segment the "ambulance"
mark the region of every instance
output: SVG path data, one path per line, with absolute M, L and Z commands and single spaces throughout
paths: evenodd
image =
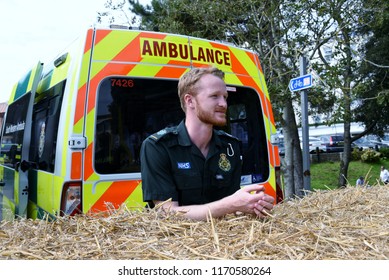
M 130 209 L 139 209 L 145 206 L 142 197 L 140 165 L 140 145 L 146 137 L 166 127 L 177 125 L 184 117 L 177 93 L 178 79 L 191 68 L 213 65 L 225 72 L 225 81 L 228 87 L 228 123 L 223 129 L 241 140 L 243 149 L 242 184 L 259 183 L 264 185 L 267 193 L 275 197 L 277 202 L 283 199 L 280 183 L 280 163 L 276 141 L 276 130 L 269 96 L 259 58 L 254 52 L 219 42 L 179 35 L 118 28 L 103 28 L 92 27 L 49 63 L 37 62 L 15 85 L 12 91 L 5 116 L 1 136 L 0 159 L 0 219 L 10 220 L 20 217 L 54 219 L 61 215 L 90 214 L 111 211 L 124 205 Z

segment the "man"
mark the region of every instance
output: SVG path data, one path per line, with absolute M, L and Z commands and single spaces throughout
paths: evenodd
M 357 179 L 356 184 L 357 185 L 355 186 L 360 187 L 364 186 L 364 178 L 365 177 L 361 176 Z
M 199 220 L 205 220 L 210 213 L 214 217 L 221 217 L 229 213 L 241 212 L 263 217 L 273 208 L 274 198 L 264 193 L 264 187 L 257 184 L 250 185 L 240 188 L 241 164 L 240 144 L 238 139 L 222 131 L 215 130 L 214 126 L 226 126 L 227 99 L 228 95 L 223 72 L 216 68 L 210 67 L 208 68 L 194 68 L 182 76 L 178 84 L 178 93 L 183 111 L 186 117 L 177 127 L 164 129 L 147 138 L 142 144 L 141 153 L 141 163 L 143 198 L 151 206 L 161 203 L 164 210 L 182 212 L 188 218 Z
M 380 178 L 381 180 L 384 184 L 388 184 L 389 182 L 389 171 L 387 169 L 386 170 L 384 166 L 381 166 Z

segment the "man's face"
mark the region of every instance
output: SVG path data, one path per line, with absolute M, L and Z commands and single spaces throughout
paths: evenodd
M 217 77 L 210 74 L 207 74 L 200 79 L 197 85 L 197 94 L 194 98 L 195 102 L 195 108 L 197 116 L 202 122 L 216 126 L 224 126 L 226 123 L 227 101 L 228 94 L 226 89 L 226 85 L 223 80 Z

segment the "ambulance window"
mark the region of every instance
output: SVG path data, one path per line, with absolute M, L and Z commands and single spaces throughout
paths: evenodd
M 4 129 L 1 141 L 1 150 L 0 159 L 2 163 L 6 166 L 13 167 L 14 169 L 16 163 L 20 162 L 21 156 L 21 151 L 25 126 L 25 121 L 30 97 L 30 93 L 28 93 L 9 105 L 7 112 L 6 119 L 4 123 Z
M 33 109 L 32 132 L 31 139 L 30 160 L 37 163 L 39 169 L 50 172 L 54 172 L 58 129 L 60 112 L 62 101 L 63 93 L 65 85 L 65 80 L 44 92 L 39 94 L 38 98 L 43 95 L 42 99 L 38 100 Z
M 228 87 L 231 91 L 228 92 L 228 109 L 229 123 L 226 131 L 238 138 L 242 141 L 242 154 L 243 158 L 242 175 L 252 175 L 252 178 L 255 178 L 256 182 L 262 182 L 267 180 L 269 175 L 269 165 L 266 135 L 263 113 L 258 94 L 252 88 L 238 87 Z
M 181 121 L 184 116 L 179 101 L 177 93 L 177 80 L 111 77 L 102 81 L 98 89 L 97 110 L 94 162 L 95 168 L 98 173 L 106 174 L 136 172 L 140 172 L 140 149 L 142 141 L 149 135 L 169 126 L 177 125 Z

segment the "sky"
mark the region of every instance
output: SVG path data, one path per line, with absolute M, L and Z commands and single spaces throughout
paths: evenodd
M 12 87 L 20 78 L 39 61 L 44 62 L 49 62 L 53 59 L 73 41 L 82 34 L 89 27 L 95 23 L 97 15 L 97 11 L 105 11 L 104 4 L 107 0 L 0 0 L 0 9 L 1 13 L 0 20 L 0 61 L 1 65 L 0 72 L 0 102 L 7 102 L 9 98 Z

